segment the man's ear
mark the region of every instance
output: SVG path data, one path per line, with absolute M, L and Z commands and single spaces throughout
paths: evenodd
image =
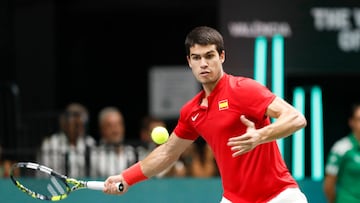
M 223 64 L 225 60 L 225 51 L 223 50 L 220 54 L 220 59 Z
M 187 59 L 188 65 L 191 69 L 192 68 L 190 63 L 190 59 L 191 60 L 189 56 L 186 56 L 186 61 Z

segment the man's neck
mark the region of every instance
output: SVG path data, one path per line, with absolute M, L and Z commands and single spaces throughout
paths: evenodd
M 360 145 L 360 133 L 356 133 L 354 132 L 353 134 L 355 138 L 358 142 Z
M 214 83 L 208 84 L 204 84 L 202 85 L 205 92 L 205 98 L 211 94 L 211 93 L 215 88 L 224 75 L 224 72 L 222 71 L 219 77 Z

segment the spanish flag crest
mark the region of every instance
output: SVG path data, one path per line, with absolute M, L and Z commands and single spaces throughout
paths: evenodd
M 227 99 L 223 100 L 222 100 L 218 102 L 218 106 L 220 111 L 223 110 L 224 110 L 229 108 L 229 104 Z

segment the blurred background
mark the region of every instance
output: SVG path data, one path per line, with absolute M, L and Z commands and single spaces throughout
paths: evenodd
M 221 0 L 176 0 L 170 1 L 158 0 L 146 1 L 140 0 L 124 1 L 104 0 L 100 1 L 92 0 L 2 0 L 0 4 L 0 141 L 2 160 L 36 160 L 36 154 L 45 138 L 59 130 L 59 116 L 70 103 L 77 102 L 85 106 L 89 114 L 86 130 L 97 142 L 101 138 L 98 123 L 98 115 L 101 109 L 107 106 L 117 107 L 123 114 L 126 130 L 125 141 L 131 145 L 140 142 L 141 119 L 149 114 L 163 120 L 171 132 L 177 120 L 177 111 L 186 99 L 195 94 L 199 88 L 188 73 L 184 45 L 185 36 L 194 26 L 205 25 L 218 29 L 224 36 L 226 55 L 225 72 L 257 78 L 284 99 L 293 104 L 296 87 L 304 91 L 300 100 L 304 102 L 304 112 L 310 123 L 304 133 L 305 139 L 303 152 L 305 157 L 304 169 L 299 176 L 300 180 L 312 180 L 321 182 L 326 158 L 332 144 L 349 132 L 348 121 L 350 105 L 359 100 L 360 58 L 360 2 L 347 0 L 338 1 L 313 0 L 275 1 L 255 0 L 251 1 Z M 281 145 L 290 170 L 294 167 L 293 140 L 287 138 Z M 315 101 L 312 93 L 315 88 L 322 98 Z M 314 155 L 320 162 L 315 170 L 313 164 Z M 280 45 L 276 45 L 276 39 L 280 39 Z M 263 45 L 256 49 L 257 42 Z M 314 135 L 320 143 L 313 141 Z

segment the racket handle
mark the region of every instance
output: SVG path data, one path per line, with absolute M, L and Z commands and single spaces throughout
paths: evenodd
M 95 190 L 103 190 L 104 188 L 104 182 L 102 181 L 87 181 L 87 185 L 86 183 L 87 188 Z
M 87 188 L 95 190 L 103 190 L 104 188 L 104 182 L 102 181 L 88 181 L 86 185 L 87 185 Z M 124 190 L 124 186 L 123 183 L 119 182 L 120 183 L 116 183 L 116 185 L 118 189 L 119 192 L 122 192 Z

